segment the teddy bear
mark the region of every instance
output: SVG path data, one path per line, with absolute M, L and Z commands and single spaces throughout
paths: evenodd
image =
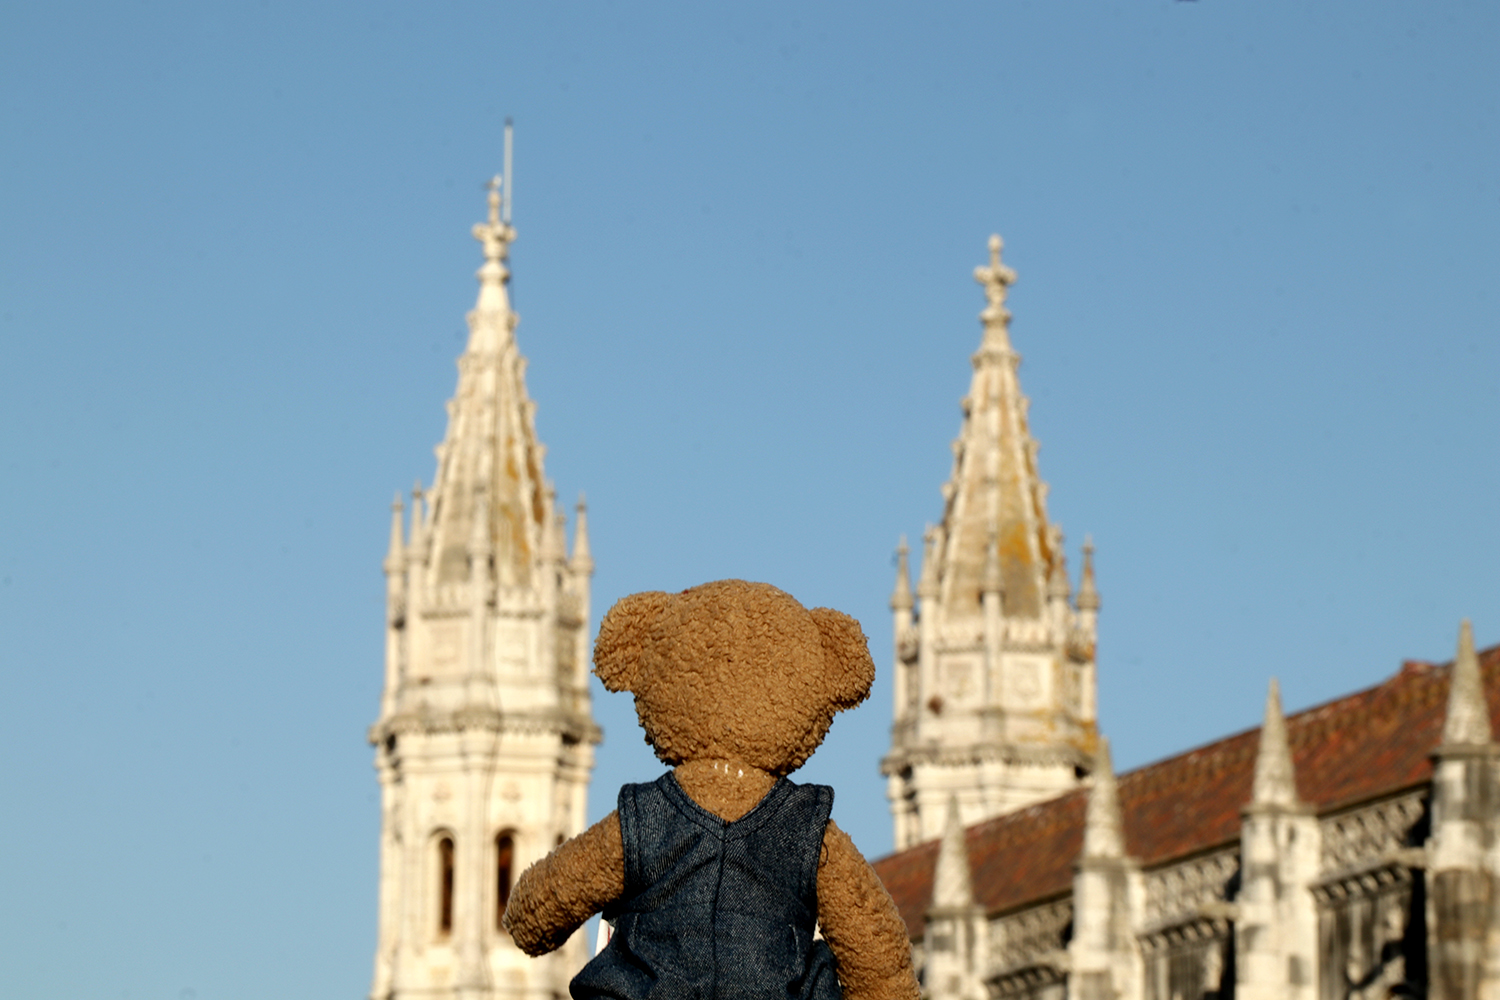
M 697 997 L 838 1000 L 919 1000 L 905 927 L 890 896 L 847 834 L 831 820 L 832 788 L 787 779 L 821 744 L 836 714 L 867 699 L 875 671 L 864 634 L 853 617 L 827 608 L 807 609 L 787 593 L 767 584 L 726 579 L 672 594 L 648 591 L 623 598 L 605 614 L 594 649 L 595 672 L 609 691 L 632 693 L 645 739 L 670 770 L 654 781 L 622 787 L 616 810 L 524 871 L 510 894 L 503 923 L 520 949 L 533 956 L 556 949 L 589 917 L 600 910 L 615 929 L 607 946 L 576 976 L 569 988 L 575 1000 Z

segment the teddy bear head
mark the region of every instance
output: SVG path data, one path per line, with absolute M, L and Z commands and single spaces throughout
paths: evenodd
M 735 759 L 782 777 L 802 765 L 824 739 L 835 712 L 854 707 L 868 696 L 875 667 L 858 621 L 826 607 L 808 610 L 788 594 L 767 584 L 725 579 L 676 593 L 646 592 L 620 599 L 603 618 L 595 648 L 595 672 L 609 690 L 633 692 L 639 721 L 657 756 L 672 767 L 692 760 Z

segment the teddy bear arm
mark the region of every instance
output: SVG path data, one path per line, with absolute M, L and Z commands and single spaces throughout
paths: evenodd
M 918 1000 L 921 993 L 913 971 L 909 939 L 896 905 L 874 871 L 846 834 L 831 819 L 826 826 L 818 878 L 818 919 L 822 933 L 834 955 L 845 1000 Z
M 597 823 L 532 865 L 516 880 L 507 903 L 503 924 L 517 945 L 528 955 L 538 956 L 559 948 L 584 921 L 624 893 L 624 853 L 618 814 L 613 811 Z

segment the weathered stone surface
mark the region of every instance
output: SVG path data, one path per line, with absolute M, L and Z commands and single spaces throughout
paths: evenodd
M 1046 485 L 1037 473 L 1037 447 L 1027 425 L 1027 403 L 1016 376 L 1020 358 L 1011 345 L 1005 299 L 1016 274 L 1000 260 L 1001 240 L 991 237 L 989 263 L 974 272 L 986 295 L 981 346 L 973 357 L 973 374 L 950 475 L 941 522 L 926 531 L 920 576 L 914 602 L 903 540 L 893 597 L 895 721 L 891 751 L 884 761 L 898 849 L 939 836 L 949 800 L 956 798 L 965 823 L 973 823 L 1073 789 L 1092 767 L 1096 741 L 1094 645 L 1098 598 L 1090 564 L 1086 566 L 1076 607 L 1071 603 L 1060 529 L 1046 517 Z
M 456 997 L 549 1000 L 566 993 L 568 981 L 588 957 L 581 936 L 542 960 L 525 957 L 498 925 L 511 877 L 585 826 L 586 792 L 599 730 L 592 720 L 588 682 L 589 551 L 584 510 L 580 500 L 572 558 L 566 555 L 561 515 L 543 471 L 543 447 L 537 440 L 507 290 L 507 254 L 515 232 L 500 216 L 499 184 L 491 185 L 488 219 L 473 230 L 485 250 L 477 305 L 468 317 L 470 333 L 431 490 L 413 492 L 410 533 L 404 533 L 398 500 L 385 564 L 388 592 L 386 675 L 380 717 L 370 731 L 383 796 L 378 937 L 372 999 Z

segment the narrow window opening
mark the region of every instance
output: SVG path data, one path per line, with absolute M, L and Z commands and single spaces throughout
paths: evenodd
M 496 929 L 502 929 L 502 923 L 512 886 L 512 873 L 514 857 L 514 842 L 512 834 L 506 832 L 498 835 L 496 839 L 496 884 L 497 888 Z
M 438 843 L 439 867 L 439 888 L 438 931 L 440 935 L 445 937 L 451 934 L 453 922 L 454 882 L 454 843 L 451 837 L 444 836 Z

